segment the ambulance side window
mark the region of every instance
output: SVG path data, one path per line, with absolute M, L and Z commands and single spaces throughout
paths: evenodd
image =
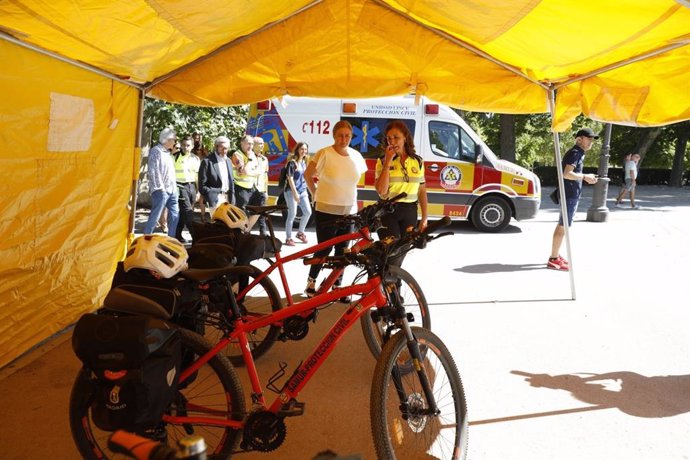
M 429 124 L 429 137 L 431 145 L 431 149 L 434 155 L 452 160 L 466 161 L 474 163 L 476 159 L 475 154 L 475 144 L 468 134 L 457 125 L 438 121 L 431 121 Z

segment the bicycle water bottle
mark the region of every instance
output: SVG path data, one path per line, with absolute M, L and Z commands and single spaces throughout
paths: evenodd
M 196 435 L 186 436 L 178 441 L 178 454 L 177 458 L 188 460 L 207 460 L 206 451 L 206 445 L 203 437 Z

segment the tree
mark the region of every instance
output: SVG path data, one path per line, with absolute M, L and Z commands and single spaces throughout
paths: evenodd
M 166 127 L 170 126 L 174 128 L 179 136 L 190 135 L 195 132 L 199 132 L 207 149 L 212 150 L 214 139 L 222 134 L 230 138 L 231 145 L 245 133 L 248 110 L 248 106 L 205 107 L 173 104 L 157 99 L 146 98 L 144 109 L 144 123 L 151 138 L 144 139 L 144 143 L 155 144 L 159 132 Z
M 500 154 L 501 158 L 511 162 L 516 162 L 516 144 L 515 115 L 509 114 L 500 114 Z
M 686 152 L 687 144 L 690 137 L 690 121 L 685 121 L 683 122 L 674 124 L 672 127 L 676 134 L 676 141 L 669 185 L 675 187 L 682 187 L 682 182 L 684 170 L 684 163 Z

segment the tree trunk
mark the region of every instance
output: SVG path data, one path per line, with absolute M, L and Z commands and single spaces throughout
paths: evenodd
M 675 145 L 675 150 L 669 185 L 675 187 L 682 187 L 682 182 L 684 170 L 684 160 L 688 139 L 690 136 L 690 122 L 683 122 L 678 125 L 676 130 L 677 134 L 677 137 Z
M 644 134 L 639 140 L 632 153 L 638 153 L 640 156 L 640 160 L 638 163 L 638 170 L 640 169 L 643 162 L 646 154 L 649 149 L 658 136 L 662 133 L 662 127 L 656 127 L 654 128 L 646 129 Z
M 511 114 L 500 114 L 500 157 L 505 160 L 516 163 L 516 149 L 515 126 L 515 116 Z

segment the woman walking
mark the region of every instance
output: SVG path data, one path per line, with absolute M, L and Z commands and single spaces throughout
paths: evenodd
M 285 224 L 286 240 L 286 245 L 293 246 L 296 244 L 292 238 L 292 229 L 297 210 L 297 205 L 301 209 L 302 215 L 299 224 L 299 229 L 296 237 L 303 243 L 307 243 L 307 238 L 304 232 L 308 221 L 312 213 L 307 186 L 305 179 L 306 161 L 308 153 L 308 146 L 305 142 L 300 142 L 294 147 L 293 154 L 288 157 L 286 167 L 286 186 L 284 192 L 285 201 L 288 207 L 287 219 Z

